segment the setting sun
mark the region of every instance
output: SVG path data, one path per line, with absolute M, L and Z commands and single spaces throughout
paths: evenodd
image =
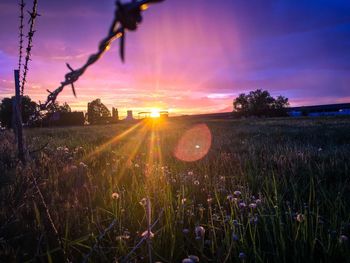
M 156 109 L 152 109 L 151 112 L 150 117 L 153 118 L 159 118 L 160 117 L 160 113 L 159 110 Z

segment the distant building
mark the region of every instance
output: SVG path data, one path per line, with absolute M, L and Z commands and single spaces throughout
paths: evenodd
M 165 119 L 169 118 L 169 112 L 167 111 L 160 111 L 159 114 L 160 114 L 160 118 Z
M 151 114 L 151 112 L 150 111 L 147 111 L 143 112 L 139 112 L 138 115 L 138 119 L 150 118 Z
M 113 120 L 119 120 L 119 118 L 118 109 L 113 107 L 112 110 L 112 116 Z
M 128 110 L 127 113 L 126 121 L 127 120 L 134 120 L 133 115 L 133 114 L 132 110 Z
M 338 104 L 318 105 L 312 106 L 292 107 L 288 108 L 287 111 L 288 115 L 292 117 L 307 116 L 311 117 L 324 116 L 341 116 L 350 115 L 350 103 L 344 103 L 342 104 Z

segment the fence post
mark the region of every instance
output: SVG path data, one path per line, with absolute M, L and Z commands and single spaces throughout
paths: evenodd
M 13 124 L 14 124 L 13 128 L 15 133 L 18 149 L 18 157 L 20 161 L 24 164 L 25 164 L 25 157 L 23 139 L 23 130 L 22 123 L 21 104 L 22 100 L 21 98 L 20 89 L 19 70 L 14 70 L 15 88 L 15 97 L 13 101 L 12 100 L 13 106 Z

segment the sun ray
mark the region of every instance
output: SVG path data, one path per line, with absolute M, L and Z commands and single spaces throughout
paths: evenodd
M 132 126 L 120 134 L 112 138 L 112 139 L 105 143 L 99 146 L 93 151 L 86 156 L 85 155 L 84 160 L 89 159 L 94 156 L 98 154 L 102 151 L 106 149 L 109 145 L 113 144 L 119 141 L 132 132 L 144 124 L 144 122 L 140 122 Z
M 118 182 L 124 175 L 129 163 L 133 160 L 139 151 L 142 143 L 145 139 L 149 130 L 149 129 L 148 125 L 144 125 L 138 132 L 137 137 L 137 142 L 135 145 L 133 142 L 129 142 L 122 147 L 121 152 L 125 152 L 125 150 L 129 149 L 133 149 L 132 150 L 128 155 L 128 158 L 125 163 L 120 170 L 117 175 L 116 182 Z

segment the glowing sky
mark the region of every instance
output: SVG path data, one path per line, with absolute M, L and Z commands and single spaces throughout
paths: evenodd
M 274 95 L 283 95 L 289 97 L 292 105 L 301 105 L 346 102 L 350 102 L 350 1 L 345 0 L 167 0 L 161 4 L 153 6 L 144 13 L 144 20 L 137 32 L 129 32 L 126 41 L 126 63 L 122 65 L 118 53 L 118 42 L 114 43 L 110 51 L 96 64 L 91 67 L 76 85 L 78 99 L 74 98 L 69 87 L 60 95 L 59 102 L 67 101 L 74 110 L 86 110 L 87 101 L 99 98 L 110 108 L 114 106 L 123 111 L 130 108 L 136 111 L 152 108 L 169 109 L 173 112 L 184 113 L 231 111 L 233 98 L 239 93 L 261 88 L 267 89 Z M 67 72 L 65 63 L 69 62 L 73 67 L 80 67 L 86 60 L 89 54 L 95 52 L 99 42 L 106 34 L 114 14 L 114 0 L 39 0 L 39 12 L 41 16 L 37 21 L 33 52 L 26 93 L 35 100 L 45 101 L 47 89 L 54 90 Z M 18 8 L 16 0 L 0 0 L 0 99 L 13 93 L 13 69 L 17 67 L 18 55 Z M 27 9 L 31 8 L 31 2 L 27 0 Z

